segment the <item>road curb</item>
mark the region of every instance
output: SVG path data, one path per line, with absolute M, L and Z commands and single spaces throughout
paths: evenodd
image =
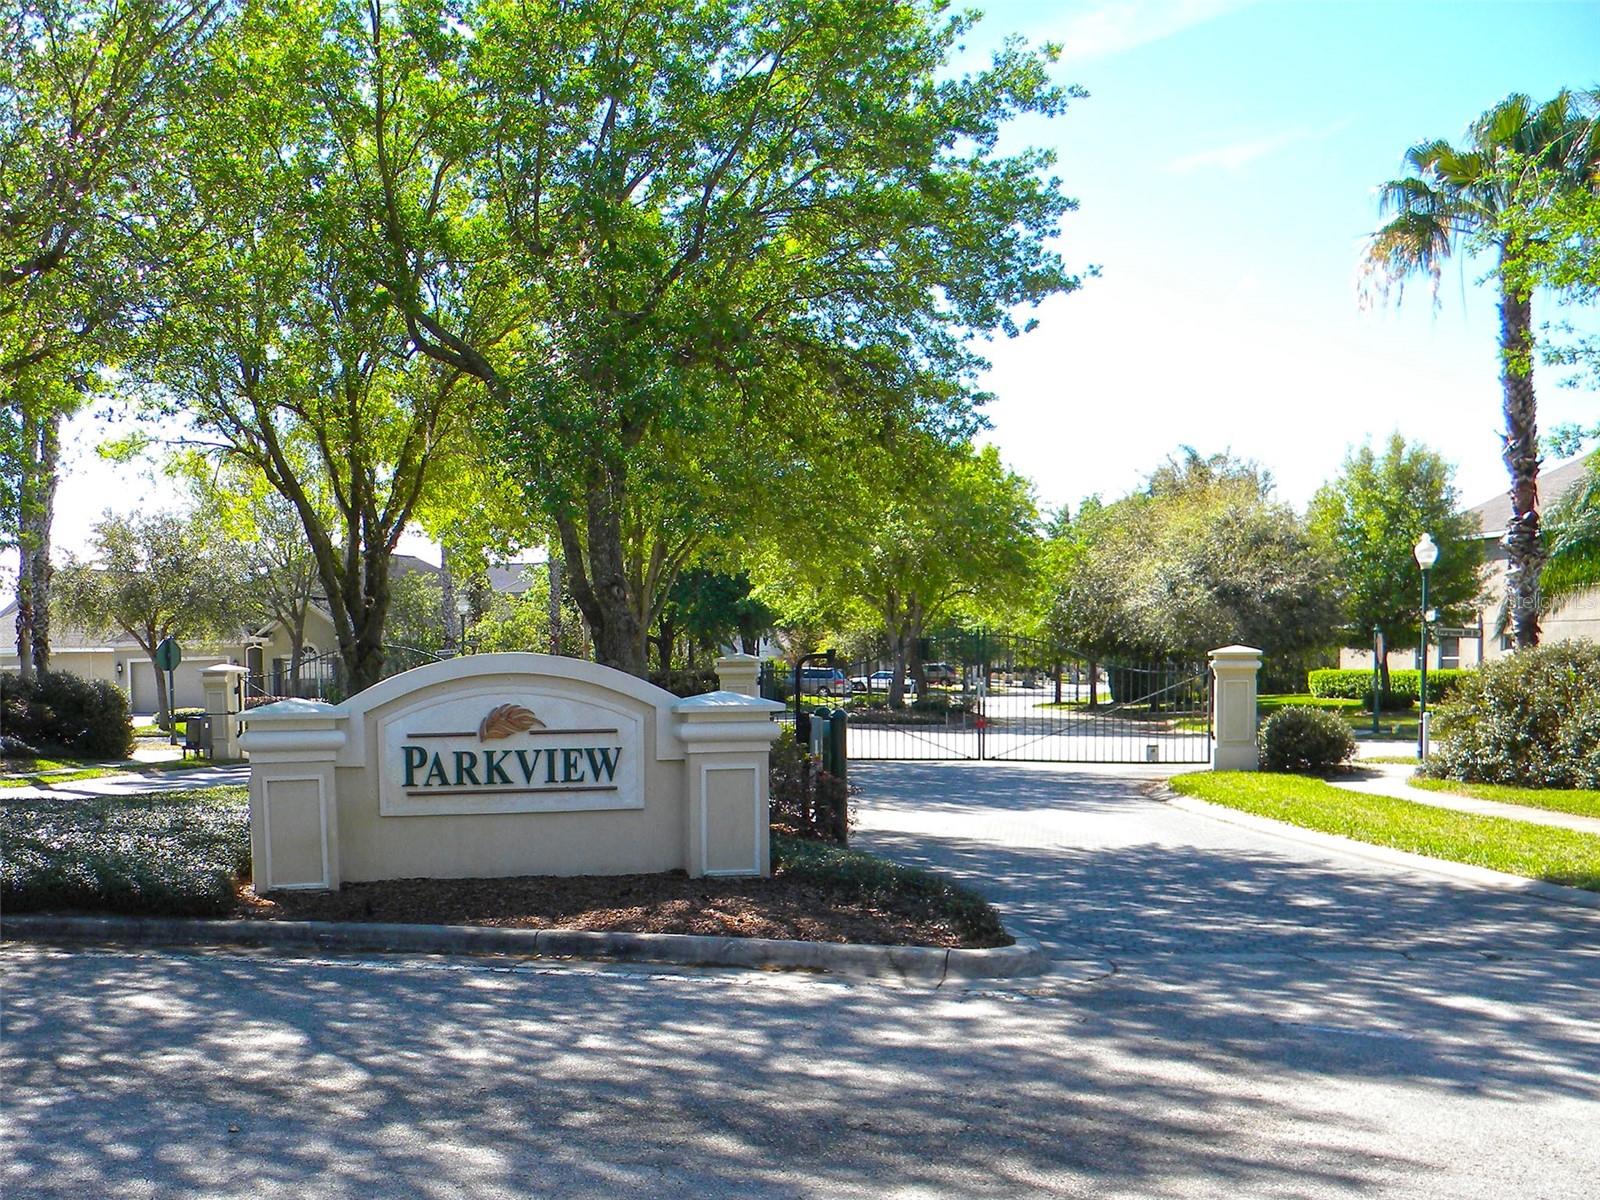
M 33 914 L 6 916 L 0 926 L 0 941 L 267 947 L 305 947 L 323 950 L 570 958 L 699 966 L 800 970 L 937 985 L 949 979 L 1002 979 L 1043 973 L 1050 965 L 1037 941 L 1019 937 L 1012 946 L 983 949 L 952 949 L 650 933 L 507 929 L 493 927 L 345 922 L 243 921 L 148 917 L 101 917 Z
M 1371 860 L 1418 874 L 1446 878 L 1495 890 L 1521 892 L 1571 905 L 1600 909 L 1600 893 L 1510 874 L 1475 865 L 1434 858 L 1329 834 L 1220 805 L 1178 792 L 1163 784 L 1152 790 L 1153 797 L 1178 809 L 1270 834 L 1291 841 Z

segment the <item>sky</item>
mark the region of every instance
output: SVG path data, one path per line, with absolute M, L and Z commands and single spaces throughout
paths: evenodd
M 1086 495 L 1124 496 L 1181 446 L 1251 458 L 1271 471 L 1283 499 L 1300 508 L 1338 469 L 1351 446 L 1398 432 L 1435 448 L 1454 464 L 1463 503 L 1475 504 L 1504 489 L 1494 292 L 1481 282 L 1488 263 L 1451 263 L 1435 301 L 1425 279 L 1406 287 L 1402 304 L 1359 306 L 1356 268 L 1362 243 L 1378 224 L 1375 185 L 1400 174 L 1405 148 L 1427 138 L 1459 139 L 1470 121 L 1512 91 L 1545 100 L 1562 87 L 1600 87 L 1600 4 L 1597 0 L 1343 3 L 1306 0 L 974 0 L 987 15 L 966 46 L 975 59 L 1010 33 L 1063 46 L 1056 77 L 1091 93 L 1058 119 L 1018 122 L 1005 144 L 1053 147 L 1064 188 L 1081 206 L 1064 221 L 1058 248 L 1073 268 L 1099 267 L 1080 290 L 1045 303 L 1033 333 L 988 344 L 989 439 L 1013 468 L 1034 479 L 1041 504 L 1074 510 Z M 95 459 L 96 427 L 82 420 L 67 433 L 69 472 L 58 493 L 57 546 L 81 554 L 98 514 L 170 502 L 163 484 L 136 468 L 113 469 Z M 1542 428 L 1569 421 L 1600 423 L 1600 396 L 1559 387 L 1551 371 L 1536 372 Z M 1535 320 L 1565 315 L 1540 296 Z M 437 557 L 414 538 L 401 549 Z

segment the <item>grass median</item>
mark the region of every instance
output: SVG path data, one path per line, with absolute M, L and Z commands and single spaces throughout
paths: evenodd
M 980 947 L 1011 944 L 993 907 L 981 895 L 937 873 L 833 845 L 773 834 L 771 878 L 688 878 L 681 871 L 647 875 L 394 880 L 351 884 L 337 892 L 282 892 L 259 898 L 243 886 L 251 867 L 247 791 L 241 786 L 79 799 L 0 797 L 0 842 L 6 849 L 0 869 L 0 907 L 8 912 L 51 911 L 272 919 L 476 924 L 531 928 L 578 928 L 884 944 Z
M 1316 778 L 1264 772 L 1197 772 L 1174 777 L 1169 784 L 1182 794 L 1306 828 L 1436 858 L 1600 892 L 1600 836 L 1526 823 L 1511 819 L 1456 812 L 1413 801 L 1344 790 Z
M 1589 817 L 1600 818 L 1600 790 L 1533 788 L 1481 783 L 1468 783 L 1455 780 L 1412 777 L 1407 781 L 1411 786 L 1421 789 Z

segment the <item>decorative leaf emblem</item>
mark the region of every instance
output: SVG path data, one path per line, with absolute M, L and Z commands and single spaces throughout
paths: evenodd
M 516 733 L 545 728 L 545 723 L 528 708 L 515 704 L 506 704 L 493 708 L 480 723 L 478 734 L 481 741 L 507 738 Z

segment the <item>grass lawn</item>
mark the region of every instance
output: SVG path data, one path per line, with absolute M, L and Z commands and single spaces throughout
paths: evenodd
M 1531 788 L 1481 783 L 1469 783 L 1446 779 L 1413 778 L 1407 781 L 1411 786 L 1427 790 L 1456 794 L 1487 800 L 1584 816 L 1600 818 L 1600 790 Z
M 1180 793 L 1299 826 L 1450 861 L 1465 863 L 1600 892 L 1600 836 L 1530 824 L 1510 819 L 1455 812 L 1407 800 L 1348 791 L 1311 777 L 1261 772 L 1198 772 L 1174 777 L 1169 784 Z
M 1363 701 L 1321 697 L 1303 694 L 1267 694 L 1258 697 L 1258 714 L 1263 720 L 1277 710 L 1288 707 L 1306 707 L 1336 712 L 1356 731 L 1371 734 L 1372 716 Z M 1378 739 L 1417 739 L 1419 720 L 1415 711 L 1394 713 L 1387 712 L 1380 714 Z
M 0 840 L 7 850 L 0 868 L 0 905 L 10 912 L 50 909 L 173 915 L 225 915 L 235 904 L 233 881 L 249 870 L 248 789 L 238 786 L 155 793 L 129 797 L 0 799 Z

